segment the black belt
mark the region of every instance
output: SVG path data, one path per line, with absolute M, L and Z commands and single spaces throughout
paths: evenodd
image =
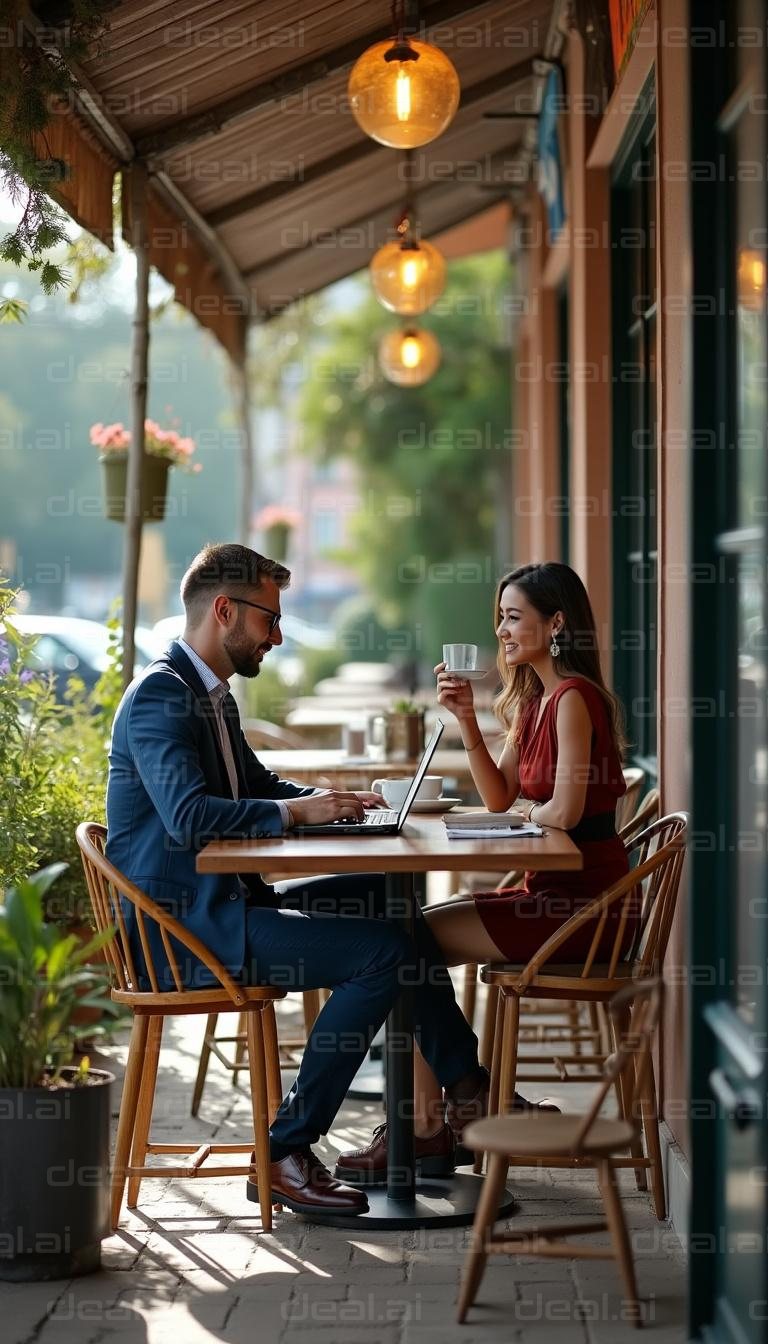
M 575 843 L 606 840 L 611 839 L 616 835 L 615 818 L 615 811 L 598 814 L 588 818 L 584 818 L 577 826 L 567 831 L 568 835 Z

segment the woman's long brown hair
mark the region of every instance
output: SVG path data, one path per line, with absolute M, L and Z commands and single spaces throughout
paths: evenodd
M 570 566 L 554 562 L 522 565 L 501 577 L 497 588 L 494 605 L 494 629 L 500 621 L 501 596 L 508 584 L 517 587 L 543 619 L 552 618 L 558 610 L 563 614 L 563 625 L 557 636 L 560 654 L 557 660 L 557 673 L 563 677 L 582 676 L 596 686 L 605 700 L 611 737 L 620 759 L 624 758 L 626 747 L 623 710 L 620 701 L 606 686 L 600 664 L 598 638 L 591 604 L 582 580 Z M 541 682 L 531 666 L 526 664 L 510 669 L 505 661 L 503 641 L 499 640 L 497 664 L 503 688 L 494 702 L 494 711 L 515 742 L 519 739 L 523 710 L 541 691 Z

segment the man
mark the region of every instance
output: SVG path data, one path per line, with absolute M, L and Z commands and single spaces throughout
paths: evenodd
M 277 837 L 296 825 L 362 816 L 366 807 L 380 805 L 379 795 L 303 788 L 264 769 L 244 738 L 227 679 L 234 673 L 254 678 L 270 648 L 280 643 L 280 597 L 291 576 L 284 566 L 238 544 L 208 545 L 191 563 L 180 585 L 186 616 L 185 634 L 131 683 L 118 708 L 113 729 L 107 799 L 109 859 L 143 891 L 181 921 L 244 983 L 277 985 L 292 990 L 333 987 L 308 1039 L 296 1081 L 281 1105 L 270 1131 L 273 1199 L 301 1213 L 363 1212 L 368 1206 L 364 1190 L 335 1180 L 310 1147 L 327 1132 L 370 1045 L 396 998 L 403 966 L 408 984 L 416 980 L 416 1016 L 422 1051 L 448 1092 L 450 1116 L 462 1120 L 461 1104 L 484 1088 L 485 1078 L 477 1063 L 477 1041 L 458 1007 L 438 944 L 420 917 L 414 941 L 385 918 L 382 875 L 355 875 L 304 880 L 273 889 L 255 875 L 197 874 L 196 853 L 213 838 Z M 441 1115 L 435 1133 L 417 1142 L 417 1160 L 428 1170 L 453 1168 L 454 1140 Z M 386 1163 L 386 1131 L 364 1155 L 350 1155 L 352 1178 L 380 1180 Z M 198 988 L 213 982 L 205 965 L 176 948 L 185 985 Z M 161 988 L 174 988 L 159 931 L 151 944 L 155 964 L 164 975 Z M 137 931 L 129 919 L 129 933 L 137 966 L 144 967 Z M 248 1198 L 258 1199 L 249 1180 Z

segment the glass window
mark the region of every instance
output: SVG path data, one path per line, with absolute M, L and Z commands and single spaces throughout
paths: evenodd
M 625 705 L 632 758 L 653 775 L 656 771 L 657 739 L 657 614 L 658 606 L 656 352 L 656 227 L 655 208 L 656 142 L 655 121 L 649 118 L 618 172 L 612 195 L 614 378 L 613 486 L 614 502 L 614 683 Z

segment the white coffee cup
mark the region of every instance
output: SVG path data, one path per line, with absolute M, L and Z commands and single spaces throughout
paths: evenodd
M 413 782 L 412 777 L 405 778 L 391 778 L 374 780 L 371 787 L 372 791 L 378 793 L 391 809 L 399 809 L 403 804 Z M 442 797 L 443 777 L 435 776 L 425 776 L 416 797 L 423 800 L 433 800 Z
M 443 644 L 443 660 L 445 664 L 445 670 L 458 672 L 475 670 L 477 666 L 478 645 L 473 644 Z

